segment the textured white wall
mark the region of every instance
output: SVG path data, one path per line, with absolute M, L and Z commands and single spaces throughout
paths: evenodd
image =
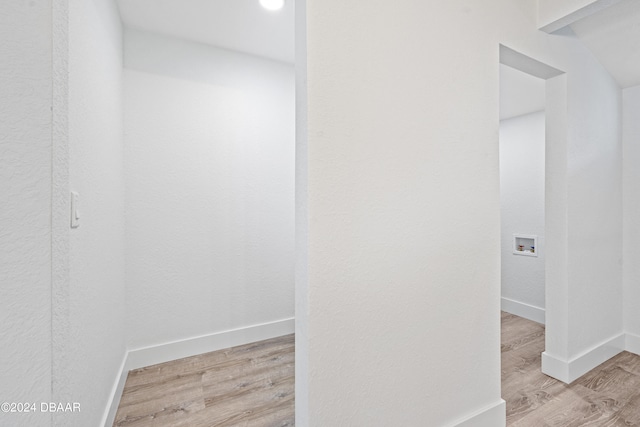
M 68 282 L 58 290 L 54 335 L 56 367 L 53 377 L 55 398 L 64 402 L 75 401 L 81 404 L 81 413 L 55 415 L 54 422 L 60 425 L 100 425 L 125 354 L 124 205 L 124 194 L 122 104 L 122 33 L 118 11 L 111 0 L 90 1 L 70 0 L 68 4 L 68 87 L 68 114 L 67 119 L 69 188 L 80 193 L 81 227 L 69 231 Z M 63 10 L 58 18 L 64 21 L 65 15 Z M 56 166 L 64 160 L 55 158 Z
M 500 175 L 501 199 L 501 296 L 512 300 L 544 309 L 545 299 L 544 204 L 545 200 L 545 112 L 539 112 L 501 121 L 500 126 Z M 537 257 L 522 256 L 513 254 L 513 237 L 515 233 L 537 235 Z
M 624 256 L 624 319 L 626 332 L 640 338 L 640 317 L 638 308 L 640 304 L 640 263 L 640 248 L 638 244 L 640 240 L 640 122 L 640 85 L 623 90 L 623 178 L 624 200 Z
M 2 294 L 0 301 L 0 402 L 38 402 L 51 400 L 51 236 L 50 232 L 51 194 L 51 28 L 51 2 L 47 0 L 28 2 L 0 2 L 0 93 L 0 287 Z M 51 416 L 45 413 L 9 414 L 0 411 L 0 425 L 13 425 L 50 426 Z
M 561 283 L 563 292 L 578 301 L 562 312 L 572 339 L 562 329 L 556 331 L 569 359 L 619 333 L 621 326 L 621 246 L 620 161 L 615 82 L 572 35 L 548 36 L 536 30 L 536 3 L 495 0 L 477 4 L 459 0 L 437 3 L 306 0 L 306 13 L 307 45 L 307 120 L 308 167 L 298 173 L 308 179 L 308 203 L 299 210 L 309 209 L 308 274 L 301 267 L 298 285 L 300 291 L 299 330 L 308 330 L 308 339 L 299 345 L 309 369 L 297 373 L 297 401 L 307 398 L 297 416 L 311 425 L 449 425 L 493 405 L 495 418 L 481 425 L 496 426 L 505 420 L 500 410 L 499 283 L 498 52 L 499 42 L 567 72 L 569 117 L 564 174 L 568 175 L 568 252 L 577 254 L 570 258 L 569 282 Z M 482 249 L 471 251 L 461 249 L 470 241 Z
M 499 317 L 499 234 L 498 111 L 498 39 L 485 29 L 500 27 L 501 19 L 519 19 L 509 2 L 484 2 L 480 5 L 462 1 L 432 2 L 306 1 L 307 41 L 308 169 L 299 171 L 299 176 L 308 176 L 308 275 L 299 277 L 300 294 L 307 297 L 295 317 L 309 332 L 300 349 L 308 358 L 308 370 L 297 377 L 296 403 L 308 412 L 297 411 L 296 419 L 309 426 L 348 425 L 445 425 L 500 402 Z M 467 245 L 483 249 L 466 251 Z
M 294 74 L 292 66 L 189 42 L 135 31 L 127 31 L 125 39 L 125 100 L 127 279 L 129 348 L 138 348 L 293 317 L 294 224 Z
M 295 352 L 295 394 L 295 418 L 297 423 L 301 425 L 310 425 L 309 416 L 309 355 L 310 347 L 309 334 L 308 267 L 309 243 L 308 236 L 309 230 L 308 175 L 308 114 L 307 43 L 306 0 L 296 1 L 295 12 L 295 56 L 296 60 L 295 69 L 295 114 L 296 120 L 295 141 L 295 319 Z

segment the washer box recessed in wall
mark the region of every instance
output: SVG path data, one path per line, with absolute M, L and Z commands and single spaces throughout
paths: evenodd
M 538 257 L 537 256 L 538 249 L 537 244 L 537 236 L 533 235 L 517 234 L 513 234 L 513 254 L 518 255 Z

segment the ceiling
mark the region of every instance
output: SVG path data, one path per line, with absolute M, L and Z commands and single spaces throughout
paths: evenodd
M 126 27 L 154 32 L 290 63 L 294 63 L 294 0 L 287 0 L 283 11 L 269 12 L 261 7 L 258 0 L 117 0 L 122 19 Z M 640 0 L 623 0 L 597 13 L 587 17 L 571 25 L 573 30 L 623 88 L 640 85 Z M 520 94 L 507 100 L 501 93 L 501 117 L 511 117 L 540 109 L 540 99 L 544 92 L 539 91 L 539 84 L 531 77 L 505 66 L 501 66 L 503 87 L 510 88 L 502 92 Z
M 640 85 L 640 0 L 622 0 L 609 7 L 572 24 L 571 28 L 580 39 L 618 83 L 623 88 Z M 543 80 L 501 64 L 500 69 L 500 119 L 502 120 L 545 109 L 545 85 Z
M 545 82 L 544 80 L 502 64 L 500 64 L 500 120 L 511 118 L 534 112 L 545 110 Z
M 597 13 L 587 17 L 571 25 L 572 29 L 585 45 L 590 49 L 600 62 L 614 78 L 622 88 L 640 85 L 640 0 L 623 0 Z
M 293 0 L 287 0 L 283 9 L 272 13 L 262 8 L 257 0 L 117 0 L 118 5 L 123 22 L 126 27 L 158 33 L 255 55 L 289 63 L 294 63 L 294 19 Z

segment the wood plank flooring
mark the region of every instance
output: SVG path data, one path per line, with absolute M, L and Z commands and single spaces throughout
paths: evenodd
M 135 370 L 129 372 L 113 427 L 206 427 L 210 426 L 277 427 L 294 426 L 294 334 L 282 337 L 200 355 Z
M 205 427 L 211 426 L 276 427 L 294 426 L 294 335 L 274 339 L 191 357 L 130 371 L 114 424 L 115 427 Z M 640 357 L 625 351 L 568 385 L 540 373 L 541 354 L 544 350 L 544 325 L 502 312 L 502 395 L 507 404 L 507 427 L 561 427 L 600 426 L 607 427 L 640 426 Z
M 541 369 L 541 354 L 544 350 L 544 326 L 528 320 L 503 312 L 501 320 L 502 326 L 502 396 L 507 406 L 507 426 L 518 427 L 567 427 L 590 426 L 616 427 L 627 426 L 640 426 L 640 357 L 625 351 L 568 385 L 542 374 Z

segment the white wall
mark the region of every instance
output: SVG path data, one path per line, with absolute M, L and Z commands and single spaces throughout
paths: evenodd
M 640 307 L 640 265 L 638 261 L 640 254 L 638 246 L 640 239 L 640 123 L 640 85 L 623 90 L 623 180 L 624 202 L 624 232 L 623 236 L 624 250 L 624 322 L 626 331 L 630 336 L 630 343 L 634 352 L 640 353 L 640 317 L 638 307 Z
M 295 8 L 295 115 L 296 119 L 295 130 L 295 311 L 295 417 L 297 423 L 301 425 L 310 425 L 309 394 L 309 359 L 310 353 L 309 328 L 309 286 L 308 288 L 309 225 L 308 172 L 309 168 L 308 137 L 308 99 L 307 28 L 306 21 L 307 17 L 306 0 L 296 2 Z
M 501 296 L 510 300 L 514 308 L 518 308 L 517 302 L 539 309 L 528 311 L 541 313 L 545 306 L 545 253 L 544 249 L 545 165 L 545 113 L 542 111 L 500 121 L 500 180 L 501 204 Z M 519 255 L 513 254 L 513 234 L 537 235 L 537 257 Z M 521 307 L 526 313 L 517 312 L 514 314 L 526 315 L 527 307 Z
M 302 266 L 297 286 L 300 290 L 299 330 L 308 330 L 308 339 L 299 343 L 309 370 L 298 373 L 296 399 L 307 399 L 296 416 L 312 425 L 455 425 L 481 411 L 487 419 L 471 418 L 468 425 L 498 426 L 505 422 L 500 396 L 499 317 L 499 281 L 498 54 L 500 42 L 567 73 L 568 101 L 567 159 L 563 172 L 568 176 L 568 223 L 569 282 L 560 284 L 563 291 L 576 301 L 555 316 L 564 317 L 568 330 L 556 330 L 563 364 L 621 332 L 621 234 L 620 165 L 618 113 L 619 88 L 579 41 L 569 35 L 548 36 L 536 30 L 536 3 L 495 0 L 478 4 L 457 0 L 437 4 L 406 1 L 387 3 L 306 0 L 306 16 L 300 16 L 297 25 L 307 25 L 306 79 L 308 167 L 298 172 L 308 179 L 307 203 L 308 211 L 308 266 Z M 468 251 L 460 249 L 470 240 L 483 250 Z
M 518 19 L 508 2 L 483 2 L 482 6 L 460 1 L 425 3 L 400 1 L 391 3 L 320 1 L 307 0 L 307 42 L 308 168 L 298 172 L 308 178 L 308 276 L 300 276 L 300 293 L 308 298 L 296 318 L 308 331 L 308 339 L 297 350 L 308 356 L 308 370 L 297 377 L 296 404 L 308 411 L 295 416 L 312 426 L 343 425 L 449 425 L 491 406 L 495 417 L 483 425 L 498 426 L 505 416 L 500 397 L 499 322 L 499 235 L 498 112 L 498 42 L 487 29 L 499 26 L 501 18 Z M 483 250 L 464 250 L 466 244 L 482 246 Z
M 616 82 L 576 38 L 572 62 L 581 69 L 572 68 L 574 76 L 568 85 L 568 109 L 571 121 L 569 125 L 568 166 L 568 275 L 569 279 L 568 296 L 568 353 L 570 360 L 591 350 L 598 344 L 617 337 L 622 333 L 622 209 L 621 92 Z M 566 37 L 567 44 L 573 39 Z
M 122 128 L 122 33 L 119 15 L 114 3 L 109 0 L 90 1 L 70 0 L 67 10 L 59 10 L 56 15 L 56 26 L 61 28 L 56 41 L 64 46 L 55 46 L 60 57 L 68 52 L 68 57 L 56 58 L 56 94 L 66 99 L 57 101 L 57 107 L 69 109 L 65 117 L 58 115 L 56 142 L 63 145 L 68 140 L 66 156 L 54 157 L 55 169 L 67 168 L 68 182 L 59 185 L 78 192 L 80 196 L 80 227 L 69 231 L 69 210 L 66 202 L 67 256 L 56 254 L 56 258 L 66 263 L 66 276 L 56 288 L 54 327 L 54 400 L 64 402 L 80 402 L 80 413 L 54 415 L 55 425 L 101 425 L 125 354 L 124 231 L 124 186 Z M 63 199 L 69 200 L 68 191 Z
M 506 65 L 500 63 L 500 121 L 543 110 L 545 109 L 545 80 L 531 75 Z
M 125 40 L 125 141 L 126 199 L 128 343 L 131 349 L 160 344 L 293 317 L 294 229 L 294 71 L 290 65 L 152 34 L 127 30 Z
M 0 402 L 32 402 L 49 401 L 51 396 L 51 251 L 50 217 L 51 213 L 51 63 L 51 2 L 46 0 L 29 2 L 0 2 L 0 9 L 0 92 L 0 287 L 3 293 L 0 302 Z M 0 425 L 50 426 L 50 415 L 39 413 L 0 414 Z

